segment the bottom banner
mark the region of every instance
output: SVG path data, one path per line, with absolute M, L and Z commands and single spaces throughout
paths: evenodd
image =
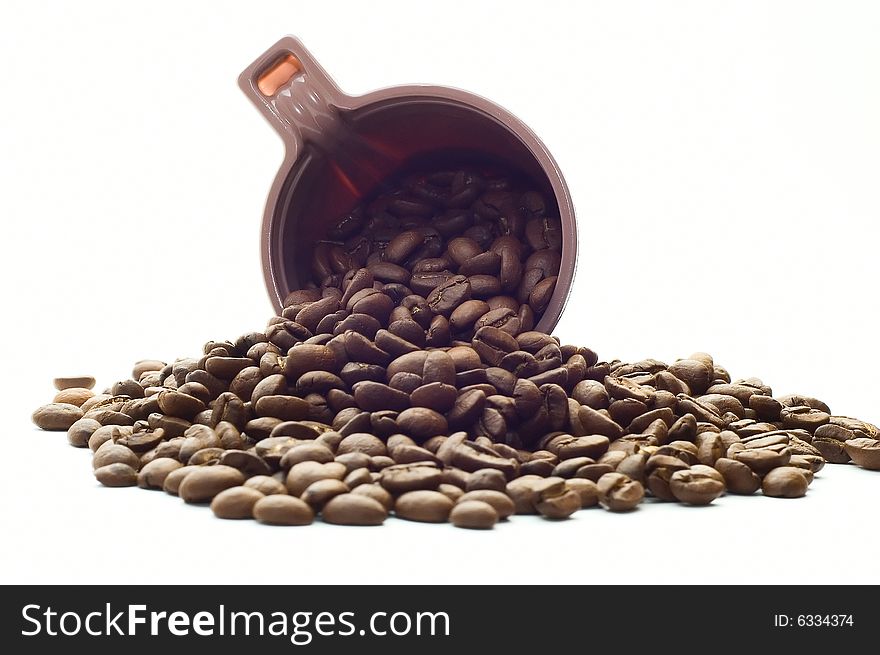
M 765 649 L 775 643 L 789 648 L 856 645 L 875 632 L 873 610 L 864 599 L 873 596 L 872 589 L 810 586 L 783 587 L 651 586 L 215 586 L 85 587 L 40 586 L 34 587 L 5 587 L 2 602 L 3 645 L 45 653 L 84 647 L 91 653 L 137 652 L 162 648 L 174 653 L 204 646 L 257 647 L 262 652 L 339 652 L 344 648 L 382 648 L 382 652 L 448 652 L 449 648 L 526 650 L 556 648 L 587 650 L 608 646 L 629 651 L 641 645 L 675 647 L 676 652 L 741 647 Z

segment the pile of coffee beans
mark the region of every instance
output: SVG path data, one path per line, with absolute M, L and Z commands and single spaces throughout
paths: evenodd
M 200 358 L 136 362 L 130 377 L 95 395 L 91 377 L 56 378 L 57 396 L 32 414 L 35 425 L 47 430 L 66 430 L 71 445 L 92 450 L 95 477 L 104 485 L 163 489 L 189 503 L 209 503 L 218 518 L 257 520 L 272 525 L 306 525 L 319 516 L 325 523 L 378 526 L 391 514 L 407 520 L 453 524 L 464 528 L 489 528 L 515 514 L 539 514 L 549 519 L 565 519 L 581 508 L 600 506 L 615 512 L 634 510 L 645 498 L 705 506 L 726 492 L 788 498 L 804 496 L 815 474 L 829 461 L 880 470 L 880 429 L 867 422 L 835 415 L 823 401 L 799 394 L 774 397 L 771 388 L 758 378 L 734 379 L 706 353 L 698 353 L 669 364 L 651 359 L 632 363 L 601 361 L 590 348 L 570 346 L 534 328 L 553 295 L 560 263 L 561 228 L 553 207 L 540 193 L 499 172 L 465 169 L 410 176 L 379 197 L 343 217 L 314 248 L 311 285 L 288 294 L 281 315 L 272 318 L 265 329 L 228 341 L 208 341 Z

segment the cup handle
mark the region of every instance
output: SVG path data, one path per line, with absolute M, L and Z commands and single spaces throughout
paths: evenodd
M 239 75 L 239 86 L 281 136 L 294 157 L 305 142 L 310 141 L 319 143 L 331 133 L 339 120 L 338 102 L 344 95 L 332 79 L 297 38 L 286 35 L 260 56 Z

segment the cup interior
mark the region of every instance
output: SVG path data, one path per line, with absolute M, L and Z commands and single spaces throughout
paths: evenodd
M 343 113 L 336 134 L 326 134 L 320 143 L 306 142 L 282 186 L 273 212 L 264 228 L 269 292 L 277 311 L 288 292 L 302 287 L 311 281 L 310 264 L 314 244 L 326 238 L 328 229 L 356 205 L 380 191 L 383 183 L 413 169 L 430 170 L 457 164 L 500 166 L 528 179 L 529 185 L 542 191 L 559 216 L 560 200 L 544 168 L 531 148 L 500 119 L 475 107 L 451 99 L 413 96 L 380 101 Z M 567 296 L 573 274 L 574 238 L 573 214 L 562 211 L 563 233 L 563 262 L 555 295 L 536 327 L 549 331 L 556 324 Z M 571 207 L 566 197 L 563 207 Z

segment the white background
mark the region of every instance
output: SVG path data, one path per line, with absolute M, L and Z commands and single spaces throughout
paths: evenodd
M 273 529 L 251 523 L 220 521 L 165 494 L 100 488 L 91 476 L 88 453 L 68 447 L 63 433 L 40 433 L 29 423 L 31 409 L 51 399 L 56 374 L 94 373 L 102 387 L 128 375 L 134 360 L 199 354 L 202 343 L 262 328 L 271 311 L 259 267 L 258 230 L 266 193 L 282 156 L 281 142 L 235 85 L 237 74 L 281 35 L 294 32 L 351 94 L 410 81 L 451 84 L 489 97 L 516 113 L 543 138 L 567 177 L 578 212 L 581 257 L 572 299 L 557 332 L 564 340 L 592 346 L 604 359 L 674 358 L 707 349 L 736 377 L 759 375 L 779 393 L 802 392 L 824 398 L 835 412 L 880 422 L 877 276 L 880 197 L 880 12 L 876 3 L 840 2 L 413 2 L 6 2 L 0 5 L 0 190 L 3 371 L 0 582 L 708 582 L 880 582 L 876 512 L 880 475 L 846 466 L 823 470 L 804 500 L 724 497 L 708 509 L 647 505 L 628 516 L 593 510 L 556 524 L 521 516 L 487 534 L 390 520 L 384 528 Z

